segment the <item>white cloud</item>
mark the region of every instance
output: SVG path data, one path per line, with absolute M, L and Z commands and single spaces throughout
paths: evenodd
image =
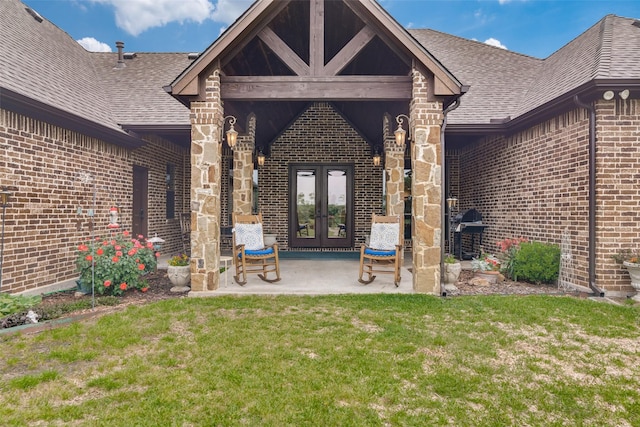
M 213 4 L 208 0 L 92 0 L 96 2 L 111 5 L 115 10 L 116 25 L 131 35 L 136 36 L 150 28 L 162 26 L 174 21 L 181 23 L 192 21 L 199 23 L 210 18 L 215 8 Z
M 93 2 L 105 4 L 114 8 L 116 25 L 131 35 L 136 36 L 151 28 L 160 27 L 172 22 L 182 23 L 191 21 L 201 23 L 208 19 L 228 25 L 233 22 L 252 4 L 254 0 L 217 0 L 217 4 L 214 0 L 92 0 Z
M 253 0 L 218 0 L 216 7 L 212 15 L 213 20 L 226 24 L 231 24 L 255 1 Z
M 111 47 L 107 44 L 99 41 L 92 37 L 85 37 L 76 41 L 82 46 L 82 47 L 88 51 L 93 52 L 110 52 L 112 51 Z
M 507 47 L 504 45 L 498 40 L 494 38 L 490 38 L 486 40 L 485 41 L 484 43 L 489 45 L 497 47 L 503 49 L 507 50 Z

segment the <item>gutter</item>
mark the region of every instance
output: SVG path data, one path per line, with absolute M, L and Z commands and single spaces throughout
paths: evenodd
M 589 270 L 589 286 L 598 297 L 605 297 L 604 291 L 597 287 L 595 281 L 595 242 L 596 234 L 595 230 L 596 224 L 596 195 L 595 191 L 596 185 L 596 161 L 595 157 L 596 147 L 596 118 L 595 109 L 593 105 L 586 104 L 580 100 L 579 95 L 574 95 L 573 99 L 576 105 L 586 109 L 589 113 L 589 236 L 588 240 L 589 248 L 588 258 Z
M 444 120 L 441 129 L 440 141 L 441 145 L 441 188 L 444 189 L 446 177 L 445 175 L 446 171 L 445 164 L 446 159 L 445 146 L 445 133 L 447 125 L 448 114 L 460 106 L 460 98 L 455 98 L 457 99 L 443 111 Z M 441 296 L 446 297 L 446 291 L 444 283 L 444 259 L 445 255 L 444 248 L 446 224 L 446 217 L 445 200 L 443 192 L 441 190 L 441 243 L 440 247 L 441 251 L 440 266 L 440 292 Z

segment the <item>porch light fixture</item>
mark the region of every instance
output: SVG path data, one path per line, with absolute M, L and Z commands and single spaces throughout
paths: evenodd
M 409 123 L 409 117 L 403 114 L 401 114 L 396 117 L 396 122 L 398 123 L 398 127 L 394 133 L 395 135 L 396 144 L 400 146 L 404 145 L 408 136 L 410 138 L 410 134 L 408 135 L 408 131 L 405 131 L 402 126 L 404 119 L 402 118 L 407 118 L 407 123 Z
M 257 155 L 257 162 L 258 166 L 264 166 L 265 161 L 266 157 L 263 153 L 262 151 L 259 151 Z
M 446 200 L 447 200 L 447 204 L 450 212 L 457 207 L 458 200 L 457 198 L 453 196 L 449 196 Z
M 8 187 L 2 187 L 2 191 L 0 191 L 0 205 L 2 208 L 2 228 L 0 240 L 0 291 L 2 287 L 2 270 L 3 266 L 4 246 L 4 240 L 5 218 L 6 209 L 11 199 L 12 193 L 10 192 Z
M 620 92 L 619 93 L 620 98 L 624 100 L 628 99 L 629 95 L 630 95 L 630 91 L 627 89 L 624 90 Z
M 613 99 L 615 95 L 613 91 L 611 90 L 609 90 L 603 93 L 603 99 L 609 101 Z
M 224 127 L 224 122 L 225 124 L 228 118 L 230 127 L 226 132 L 226 136 L 227 144 L 228 144 L 230 148 L 232 148 L 236 145 L 238 133 L 234 128 L 234 126 L 237 120 L 235 117 L 230 115 L 230 116 L 225 117 L 223 120 L 223 129 Z
M 373 156 L 373 162 L 374 166 L 380 166 L 382 157 L 379 151 L 380 150 L 376 148 L 376 149 Z

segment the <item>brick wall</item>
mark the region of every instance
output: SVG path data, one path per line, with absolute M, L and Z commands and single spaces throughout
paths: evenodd
M 355 245 L 359 246 L 370 231 L 371 212 L 382 212 L 382 168 L 373 166 L 369 144 L 327 103 L 320 102 L 312 105 L 275 141 L 271 148 L 271 154 L 258 172 L 259 192 L 259 208 L 265 219 L 265 229 L 277 235 L 279 244 L 283 248 L 288 247 L 289 183 L 289 163 L 354 163 L 355 205 Z M 260 126 L 259 118 L 256 126 Z
M 611 255 L 618 253 L 621 249 L 628 248 L 640 251 L 640 100 L 636 99 L 624 101 L 616 99 L 611 101 L 599 101 L 597 105 L 597 164 L 598 168 L 597 183 L 597 237 L 596 254 L 597 264 L 596 275 L 597 281 L 611 291 L 626 294 L 631 294 L 630 279 L 626 270 L 611 259 Z
M 94 177 L 96 185 L 95 235 L 106 234 L 109 221 L 108 208 L 113 205 L 121 206 L 120 223 L 125 227 L 131 227 L 132 170 L 134 163 L 149 168 L 149 229 L 168 241 L 163 250 L 174 251 L 181 250 L 179 240 L 173 241 L 179 234 L 179 222 L 175 220 L 167 221 L 165 211 L 165 174 L 167 162 L 176 164 L 177 188 L 182 188 L 184 171 L 188 164 L 183 164 L 184 150 L 158 138 L 149 138 L 149 145 L 133 151 L 7 111 L 0 109 L 0 151 L 4 154 L 0 159 L 0 186 L 17 187 L 12 201 L 6 210 L 5 236 L 2 272 L 2 291 L 14 293 L 78 277 L 75 268 L 75 251 L 78 244 L 91 238 L 87 209 L 93 209 L 93 185 L 82 183 L 81 174 L 89 174 Z M 181 191 L 177 190 L 176 212 L 188 201 L 181 198 Z
M 448 153 L 450 191 L 460 197 L 459 210 L 475 208 L 483 214 L 483 222 L 490 226 L 485 232 L 483 246 L 487 252 L 497 252 L 496 242 L 506 237 L 523 236 L 531 240 L 561 244 L 563 233 L 569 237 L 574 265 L 575 284 L 588 288 L 588 219 L 589 181 L 588 148 L 589 143 L 588 114 L 585 109 L 575 109 L 524 131 L 508 137 L 499 136 L 487 138 L 477 144 Z M 597 101 L 597 201 L 596 284 L 610 294 L 631 292 L 628 274 L 609 257 L 622 247 L 640 248 L 640 109 L 638 100 L 621 101 Z M 459 174 L 459 183 L 454 177 Z

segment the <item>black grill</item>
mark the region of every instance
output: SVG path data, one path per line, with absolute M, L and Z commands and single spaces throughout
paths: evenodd
M 452 219 L 452 227 L 454 231 L 454 254 L 461 260 L 470 260 L 478 255 L 475 251 L 475 236 L 479 235 L 479 246 L 482 246 L 482 236 L 484 229 L 488 227 L 488 226 L 482 223 L 482 215 L 475 209 L 470 209 L 459 213 Z M 462 234 L 471 234 L 470 245 L 470 252 L 462 250 Z

